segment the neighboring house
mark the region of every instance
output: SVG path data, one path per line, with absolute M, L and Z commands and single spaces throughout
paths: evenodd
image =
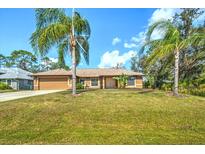
M 85 87 L 90 88 L 99 88 L 103 89 L 108 88 L 118 88 L 118 85 L 117 80 L 114 80 L 113 77 L 119 76 L 123 74 L 125 74 L 129 76 L 128 83 L 126 87 L 127 88 L 142 88 L 143 85 L 142 80 L 142 73 L 139 73 L 123 69 L 105 68 L 101 68 L 97 69 L 77 69 L 76 73 L 77 77 L 77 82 L 83 83 Z M 50 71 L 33 74 L 34 78 L 34 88 L 35 90 L 60 89 L 71 89 L 72 87 L 72 74 L 71 70 L 67 71 L 63 69 L 58 69 L 54 70 L 50 70 Z
M 7 84 L 12 88 L 16 90 L 32 90 L 33 88 L 33 80 L 32 73 L 29 72 L 21 69 L 19 68 L 0 68 L 0 82 L 3 82 Z

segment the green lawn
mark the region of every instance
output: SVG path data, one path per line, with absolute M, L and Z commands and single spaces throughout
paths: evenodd
M 16 90 L 10 89 L 6 90 L 0 90 L 0 93 L 13 92 L 17 91 Z
M 8 102 L 0 103 L 0 144 L 205 144 L 205 98 L 201 97 L 191 96 L 183 98 L 176 98 L 172 96 L 167 96 L 165 93 L 157 91 L 155 92 L 141 93 L 135 90 L 97 90 L 82 93 L 77 97 L 72 97 L 69 92 L 63 92 L 41 96 L 32 97 Z

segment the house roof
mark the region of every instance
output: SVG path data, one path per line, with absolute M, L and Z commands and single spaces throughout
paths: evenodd
M 32 73 L 29 72 L 21 69 L 19 68 L 0 68 L 0 72 L 3 74 L 0 74 L 0 79 L 22 79 L 33 80 Z
M 77 69 L 76 71 L 76 75 L 79 77 L 91 77 L 108 76 L 115 76 L 123 74 L 130 75 L 130 76 L 133 75 L 141 75 L 139 76 L 143 75 L 142 73 L 130 71 L 130 70 L 123 69 L 107 68 L 97 68 L 93 69 Z M 33 76 L 50 75 L 72 75 L 72 71 L 70 70 L 66 71 L 68 70 L 60 69 L 55 69 L 57 70 L 52 70 L 45 72 L 40 72 L 32 75 L 35 75 Z
M 51 70 L 43 72 L 35 73 L 34 72 L 33 76 L 48 75 L 71 75 L 71 72 L 67 70 L 63 69 L 54 69 L 56 70 Z
M 77 72 L 77 76 L 82 77 L 93 77 L 97 76 L 95 77 L 102 76 L 115 76 L 124 74 L 129 75 L 142 75 L 142 73 L 134 72 L 129 70 L 123 69 L 107 68 L 98 68 L 94 69 L 78 69 Z

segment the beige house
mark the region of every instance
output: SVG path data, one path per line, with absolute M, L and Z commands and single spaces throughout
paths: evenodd
M 126 88 L 142 88 L 143 84 L 142 77 L 142 73 L 135 72 L 123 69 L 107 68 L 97 68 L 95 69 L 77 69 L 76 73 L 77 77 L 77 82 L 79 82 L 83 84 L 85 88 L 99 88 L 103 89 L 108 88 L 118 88 L 118 85 L 117 80 L 114 80 L 113 77 L 119 76 L 125 73 L 128 77 L 129 75 L 128 82 Z M 50 71 L 33 74 L 34 78 L 34 89 L 37 90 L 42 90 L 61 89 L 71 89 L 72 87 L 72 74 L 71 70 L 67 71 L 63 69 L 57 69 L 55 70 L 50 70 Z

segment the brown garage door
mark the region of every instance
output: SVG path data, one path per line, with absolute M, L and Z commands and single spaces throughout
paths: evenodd
M 67 78 L 65 77 L 61 77 L 63 78 L 40 78 L 39 87 L 40 90 L 49 90 L 64 89 L 68 89 L 68 87 Z

